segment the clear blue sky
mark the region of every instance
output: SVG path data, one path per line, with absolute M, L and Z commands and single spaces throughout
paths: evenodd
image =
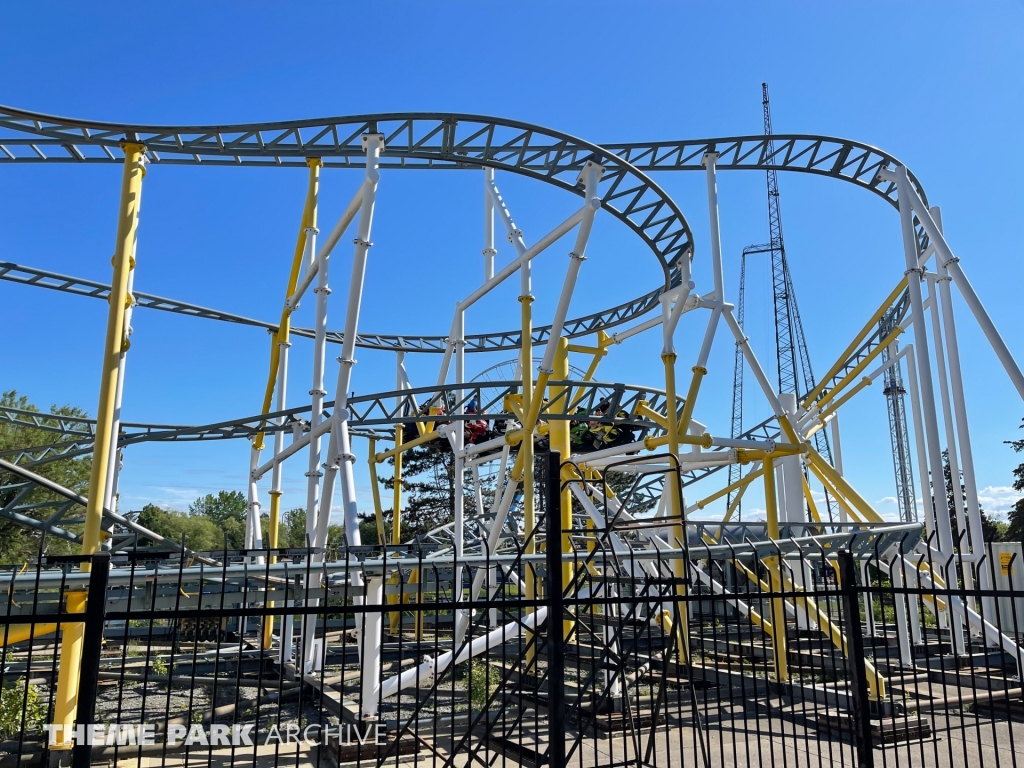
M 760 82 L 770 82 L 775 131 L 841 135 L 882 147 L 907 163 L 942 210 L 947 237 L 1018 360 L 1024 361 L 1019 308 L 1024 262 L 1020 257 L 1021 180 L 1024 176 L 1024 4 L 1018 2 L 955 3 L 760 4 L 451 2 L 333 4 L 203 3 L 139 4 L 120 10 L 98 5 L 30 3 L 6 7 L 0 33 L 1 103 L 58 115 L 148 123 L 223 123 L 401 110 L 465 111 L 532 121 L 598 142 L 760 133 Z M 279 313 L 305 182 L 301 170 L 160 168 L 145 179 L 137 289 L 271 320 Z M 446 333 L 453 304 L 480 279 L 480 182 L 477 173 L 387 174 L 381 186 L 363 329 Z M 820 374 L 904 271 L 897 213 L 877 197 L 827 179 L 781 176 L 786 243 L 813 360 Z M 126 420 L 202 424 L 257 412 L 266 373 L 267 340 L 263 331 L 138 311 L 123 410 Z M 0 170 L 0 258 L 91 279 L 109 281 L 118 167 L 7 167 Z M 42 407 L 70 402 L 95 413 L 104 303 L 0 282 L 0 321 L 8 333 L 0 369 L 0 387 L 23 392 Z M 1007 508 L 1015 456 L 1001 441 L 1015 437 L 1024 408 L 961 302 L 958 311 L 979 480 L 989 510 Z M 140 446 L 129 450 L 122 482 L 122 510 L 151 501 L 181 508 L 200 493 L 244 486 L 247 443 L 200 446 Z M 599 219 L 572 314 L 610 305 L 647 290 L 658 279 L 651 259 L 620 225 Z M 883 397 L 878 386 L 865 391 L 844 421 L 847 474 L 884 513 L 895 511 Z M 732 173 L 721 175 L 721 215 L 729 292 L 735 297 L 740 249 L 767 238 L 763 174 Z M 529 241 L 571 212 L 576 200 L 519 180 L 498 178 Z M 710 285 L 704 180 L 698 173 L 659 177 L 696 230 L 698 288 Z M 732 349 L 722 336 L 697 416 L 719 434 L 728 433 Z M 656 337 L 615 349 L 599 378 L 660 385 Z M 748 318 L 758 355 L 770 357 L 767 269 L 753 269 Z M 353 386 L 359 393 L 392 388 L 393 356 L 363 351 Z M 334 219 L 359 180 L 355 174 L 335 170 L 323 177 L 322 222 Z M 537 268 L 538 312 L 551 307 L 564 266 L 562 243 Z M 469 330 L 511 327 L 517 308 L 513 291 L 469 320 Z M 341 327 L 348 252 L 335 274 L 331 327 Z M 684 372 L 702 327 L 690 321 L 680 329 Z M 438 359 L 411 363 L 416 384 L 433 380 Z M 300 504 L 301 468 L 288 474 L 289 501 Z M 296 368 L 292 393 L 308 390 L 308 368 Z M 749 415 L 767 413 L 758 399 L 747 398 Z M 416 293 L 432 298 L 421 308 L 402 298 Z M 308 357 L 308 343 L 299 341 L 296 358 Z

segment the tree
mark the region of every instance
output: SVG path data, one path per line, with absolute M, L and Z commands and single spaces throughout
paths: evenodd
M 73 458 L 53 459 L 78 438 L 60 432 L 0 421 L 0 458 L 16 463 L 81 495 L 87 496 L 92 463 L 90 455 Z M 44 545 L 41 532 L 26 527 L 9 520 L 0 520 L 0 562 L 21 562 L 40 553 L 41 544 L 44 552 L 52 554 L 66 554 L 78 551 L 78 546 L 70 541 L 47 535 Z M 38 408 L 14 389 L 0 394 L 0 403 L 3 407 L 35 412 L 40 412 Z M 0 507 L 10 503 L 19 491 L 13 487 L 20 484 L 20 479 L 11 473 L 0 472 Z M 65 501 L 63 496 L 37 488 L 21 503 L 39 505 Z M 56 416 L 87 418 L 87 413 L 78 407 L 52 405 L 49 412 Z M 36 508 L 25 513 L 42 520 L 54 512 L 54 506 Z M 85 510 L 76 504 L 68 510 L 65 516 L 70 519 L 82 516 Z M 79 533 L 81 526 L 66 526 L 74 532 Z M 35 449 L 23 454 L 25 448 Z M 43 463 L 35 463 L 42 458 Z
M 1019 541 L 1024 541 L 1024 499 L 1019 499 L 1009 511 L 1008 520 L 1008 526 L 1006 534 L 1006 540 Z M 1024 462 L 1013 470 L 1014 480 L 1012 488 L 1019 492 L 1024 491 Z M 1005 441 L 1018 453 L 1024 451 L 1024 439 Z M 1023 423 L 1020 428 L 1024 428 Z
M 454 492 L 454 457 L 450 450 L 445 450 L 435 441 L 407 450 L 403 454 L 401 541 L 409 541 L 454 520 L 455 497 Z M 374 513 L 360 516 L 361 541 L 365 544 L 378 543 L 378 532 Z M 476 514 L 476 494 L 470 470 L 466 470 L 464 475 L 465 515 Z M 486 508 L 494 494 L 494 480 L 481 478 L 481 491 Z M 383 509 L 385 536 L 390 544 L 394 508 Z M 377 479 L 387 490 L 394 491 L 394 474 L 389 477 L 379 475 Z M 389 460 L 388 464 L 394 467 L 394 460 Z
M 278 544 L 279 548 L 305 548 L 309 545 L 306 530 L 306 513 L 304 508 L 293 508 L 282 515 L 279 525 Z M 327 549 L 341 547 L 344 542 L 344 529 L 342 525 L 328 525 Z M 267 539 L 266 533 L 263 540 L 266 545 Z
M 958 552 L 961 539 L 964 543 L 970 542 L 970 529 L 963 533 L 962 539 L 956 517 L 954 490 L 949 460 L 948 449 L 942 452 L 944 480 L 947 510 L 949 517 L 954 547 Z M 983 540 L 987 542 L 1002 541 L 1006 531 L 1006 525 L 990 518 L 979 505 L 979 510 L 981 519 Z M 959 491 L 965 515 L 968 513 L 966 487 L 963 482 L 962 473 L 960 473 L 959 482 Z
M 224 548 L 224 536 L 221 528 L 208 518 L 173 510 L 164 510 L 153 504 L 146 504 L 139 514 L 138 522 L 150 530 L 179 544 L 185 536 L 185 546 L 195 551 L 216 551 Z
M 240 549 L 244 547 L 247 506 L 247 499 L 240 491 L 229 491 L 221 490 L 216 496 L 209 494 L 199 498 L 189 506 L 189 515 L 203 517 L 209 520 L 221 530 L 221 541 L 217 548 L 223 548 L 225 538 L 229 549 Z

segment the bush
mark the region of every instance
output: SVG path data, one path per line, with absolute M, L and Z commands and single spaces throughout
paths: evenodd
M 17 738 L 22 731 L 27 733 L 41 732 L 46 720 L 48 706 L 38 687 L 22 679 L 10 685 L 5 685 L 0 691 L 0 736 L 10 739 Z
M 489 664 L 482 662 L 475 662 L 470 660 L 466 677 L 468 694 L 471 702 L 479 708 L 486 706 L 489 697 L 497 687 L 498 676 L 497 672 L 491 669 Z

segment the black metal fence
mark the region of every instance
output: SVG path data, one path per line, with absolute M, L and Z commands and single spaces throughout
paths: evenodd
M 1014 547 L 991 549 L 976 561 L 937 562 L 924 535 L 871 527 L 790 526 L 775 542 L 751 535 L 751 527 L 688 525 L 669 514 L 629 516 L 628 489 L 593 488 L 592 515 L 578 495 L 567 505 L 556 455 L 540 461 L 541 525 L 522 540 L 505 539 L 501 549 L 462 556 L 414 547 L 365 547 L 331 555 L 311 550 L 220 552 L 201 559 L 152 555 L 144 551 L 43 559 L 33 567 L 0 572 L 3 654 L 0 658 L 0 761 L 5 765 L 92 764 L 157 765 L 507 765 L 593 768 L 745 765 L 1014 766 L 1024 763 L 1024 708 L 1020 677 L 1024 598 Z M 60 721 L 63 686 L 73 678 L 78 688 L 74 748 L 50 725 Z M 78 665 L 67 639 L 83 626 Z

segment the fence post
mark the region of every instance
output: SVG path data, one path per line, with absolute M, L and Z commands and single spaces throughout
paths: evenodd
M 79 690 L 75 723 L 88 726 L 94 722 L 99 670 L 102 648 L 110 558 L 110 552 L 99 552 L 91 555 L 91 566 L 87 599 L 84 621 L 85 625 L 80 671 Z M 92 747 L 84 739 L 85 743 L 75 743 L 72 754 L 72 768 L 90 768 Z
M 565 671 L 563 626 L 564 606 L 561 553 L 561 511 L 560 452 L 549 450 L 548 457 L 546 492 L 547 533 L 546 549 L 548 613 L 547 620 L 548 680 L 548 717 L 549 725 L 548 768 L 564 768 L 566 762 L 565 719 L 566 700 L 564 687 Z
M 856 581 L 857 570 L 852 552 L 842 550 L 838 555 L 840 587 L 847 639 L 847 666 L 851 676 L 852 719 L 856 743 L 857 768 L 870 768 L 874 765 L 867 676 L 864 660 L 863 635 Z

